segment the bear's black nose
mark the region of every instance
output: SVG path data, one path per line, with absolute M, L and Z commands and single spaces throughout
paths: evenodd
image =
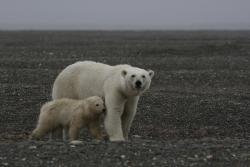
M 106 112 L 106 109 L 103 109 L 102 112 Z
M 142 82 L 138 80 L 137 80 L 135 84 L 136 84 L 136 88 L 141 88 Z

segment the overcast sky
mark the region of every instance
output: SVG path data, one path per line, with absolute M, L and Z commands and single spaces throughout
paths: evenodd
M 250 29 L 250 0 L 0 0 L 0 29 Z

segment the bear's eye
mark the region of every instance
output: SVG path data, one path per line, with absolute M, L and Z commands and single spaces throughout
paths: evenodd
M 142 75 L 142 78 L 145 78 L 145 75 Z
M 99 104 L 96 104 L 96 106 L 99 106 Z
M 136 77 L 134 76 L 136 75 L 131 75 L 132 78 Z

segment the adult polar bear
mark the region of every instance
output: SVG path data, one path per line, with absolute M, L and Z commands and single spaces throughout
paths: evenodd
M 128 65 L 120 65 L 112 66 L 105 64 L 89 61 L 84 61 L 80 62 L 77 62 L 65 68 L 57 77 L 54 83 L 52 93 L 52 98 L 54 99 L 65 98 L 82 99 L 86 98 L 90 96 L 100 96 L 105 98 L 105 102 L 107 110 L 107 113 L 105 117 L 104 124 L 106 130 L 109 136 L 110 141 L 123 141 L 128 139 L 128 134 L 133 120 L 136 113 L 137 106 L 140 95 L 147 90 L 150 86 L 152 77 L 154 76 L 154 72 L 151 70 L 146 71 L 146 70 Z

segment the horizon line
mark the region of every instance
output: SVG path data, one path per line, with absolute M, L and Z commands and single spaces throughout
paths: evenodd
M 175 28 L 158 29 L 154 28 L 156 29 L 151 28 L 153 29 L 148 28 L 142 29 L 128 29 L 108 29 L 103 28 L 97 29 L 91 29 L 79 28 L 73 29 L 64 28 L 66 29 L 60 28 L 40 28 L 42 29 L 34 28 L 25 28 L 15 29 L 11 28 L 11 29 L 4 28 L 0 28 L 0 31 L 250 31 L 250 28 L 237 28 L 239 29 L 233 28 L 196 28 Z

